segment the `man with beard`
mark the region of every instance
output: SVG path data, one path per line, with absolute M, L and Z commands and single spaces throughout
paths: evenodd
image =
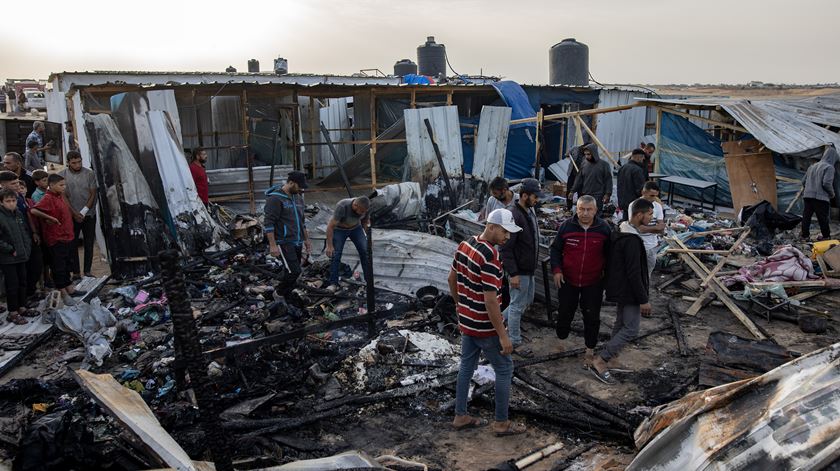
M 643 166 L 645 155 L 644 149 L 634 149 L 628 162 L 620 168 L 618 172 L 617 183 L 618 207 L 622 210 L 622 221 L 626 221 L 629 218 L 628 213 L 628 208 L 630 203 L 641 196 L 642 188 L 645 183 L 645 172 Z
M 194 181 L 198 195 L 201 200 L 205 205 L 209 204 L 209 183 L 205 167 L 207 159 L 207 151 L 200 147 L 196 147 L 192 152 L 191 161 L 189 165 L 190 172 Z
M 479 216 L 479 221 L 484 221 L 487 215 L 496 209 L 511 209 L 519 198 L 517 194 L 510 190 L 508 183 L 503 177 L 496 177 L 489 183 L 489 190 L 491 194 L 486 203 Z
M 520 326 L 522 314 L 533 301 L 535 290 L 535 279 L 534 275 L 537 265 L 539 242 L 539 230 L 534 208 L 539 200 L 543 195 L 539 182 L 533 178 L 527 178 L 522 181 L 520 189 L 520 195 L 516 205 L 511 210 L 515 223 L 522 230 L 511 234 L 509 239 L 500 249 L 500 254 L 505 271 L 509 277 L 510 293 L 510 303 L 502 315 L 508 324 L 509 335 L 516 353 L 523 357 L 529 357 L 533 355 L 532 351 L 527 347 L 521 347 L 522 341 Z
M 301 272 L 301 264 L 303 249 L 311 254 L 311 243 L 305 226 L 303 192 L 308 187 L 305 174 L 299 171 L 294 171 L 289 173 L 286 183 L 282 185 L 276 185 L 266 190 L 265 217 L 265 236 L 268 241 L 270 254 L 276 258 L 283 260 L 287 272 L 277 289 L 278 294 L 286 296 L 292 291 Z
M 584 161 L 580 168 L 580 172 L 576 177 L 572 193 L 576 193 L 580 196 L 589 195 L 596 199 L 599 211 L 603 210 L 603 205 L 609 202 L 611 196 L 613 184 L 612 175 L 612 168 L 609 162 L 600 159 L 597 148 L 595 144 L 590 144 L 583 149 Z

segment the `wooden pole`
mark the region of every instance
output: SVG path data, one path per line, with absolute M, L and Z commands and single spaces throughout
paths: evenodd
M 371 187 L 372 191 L 376 191 L 377 171 L 376 161 L 377 143 L 377 139 L 378 129 L 376 119 L 376 97 L 373 91 L 371 89 L 370 96 L 370 136 L 371 140 L 370 145 L 370 156 L 371 178 Z
M 790 212 L 795 205 L 796 203 L 801 197 L 804 191 L 804 186 L 802 186 L 791 202 L 786 209 L 786 212 Z
M 654 172 L 659 174 L 661 167 L 660 149 L 661 143 L 661 134 L 662 112 L 661 108 L 657 107 L 656 129 L 655 136 L 655 144 L 656 148 L 654 154 L 655 154 L 654 161 Z
M 666 107 L 657 107 L 657 111 L 662 111 L 679 116 L 689 119 L 693 119 L 720 127 L 746 133 L 750 132 L 743 127 L 732 124 L 714 120 L 707 118 L 676 110 Z
M 577 121 L 579 125 L 583 129 L 589 134 L 592 139 L 596 144 L 604 153 L 610 161 L 615 167 L 619 167 L 619 165 L 604 145 L 592 130 L 585 124 L 580 116 L 576 116 Z
M 242 116 L 243 149 L 244 149 L 248 171 L 249 210 L 251 215 L 256 214 L 254 189 L 253 170 L 253 166 L 252 162 L 249 142 L 250 138 L 250 132 L 248 128 L 247 103 L 247 91 L 243 88 L 240 98 L 240 109 Z
M 299 99 L 297 90 L 293 90 L 292 98 L 294 103 L 294 105 L 291 110 L 292 115 L 293 131 L 294 135 L 292 141 L 296 143 L 302 140 L 302 129 Z M 304 169 L 303 163 L 301 159 L 301 146 L 294 145 L 293 148 L 293 156 L 294 162 L 293 167 L 297 170 L 303 171 Z
M 621 111 L 627 110 L 644 105 L 637 103 L 633 103 L 633 104 L 602 108 L 591 109 L 567 112 L 555 114 L 546 115 L 542 118 L 545 120 L 558 120 L 578 116 L 595 115 L 605 113 Z M 536 116 L 532 118 L 524 118 L 515 120 L 511 120 L 510 125 L 533 122 L 536 122 Z
M 411 90 L 410 103 L 410 108 L 415 110 L 416 106 L 416 89 L 412 88 Z
M 543 126 L 543 111 L 541 107 L 537 113 L 536 131 L 535 144 L 535 154 L 534 175 L 534 179 L 535 177 L 538 181 L 540 177 L 540 157 L 541 141 L 541 137 Z
M 318 111 L 315 106 L 315 98 L 311 96 L 309 97 L 310 117 L 310 141 L 316 142 L 318 134 L 317 130 L 318 128 L 318 122 L 316 114 Z M 316 178 L 317 172 L 317 157 L 320 150 L 318 146 L 308 146 L 308 151 L 311 157 L 312 178 Z
M 748 237 L 750 233 L 750 228 L 747 228 L 730 248 L 727 254 L 722 257 L 715 266 L 701 283 L 701 287 L 706 287 L 711 280 L 725 264 L 729 257 L 744 241 Z

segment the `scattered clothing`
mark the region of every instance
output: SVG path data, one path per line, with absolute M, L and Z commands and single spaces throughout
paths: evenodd
M 819 278 L 815 275 L 811 260 L 795 247 L 788 245 L 778 250 L 773 254 L 765 259 L 739 269 L 737 274 L 724 279 L 724 284 L 730 286 L 736 283 L 766 282 L 803 281 Z

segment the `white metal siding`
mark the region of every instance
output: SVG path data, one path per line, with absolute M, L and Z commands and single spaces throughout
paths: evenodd
M 472 175 L 488 183 L 495 177 L 504 175 L 505 157 L 512 109 L 507 107 L 482 106 L 473 163 Z
M 596 115 L 596 128 L 595 133 L 607 149 L 615 156 L 621 156 L 633 150 L 643 140 L 645 133 L 646 108 L 638 107 L 627 110 Z M 606 108 L 626 105 L 636 102 L 635 98 L 641 96 L 639 92 L 616 90 L 600 90 L 598 108 Z

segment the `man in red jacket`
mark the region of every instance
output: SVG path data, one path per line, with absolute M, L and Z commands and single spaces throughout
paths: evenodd
M 195 184 L 198 195 L 201 200 L 205 205 L 209 204 L 209 183 L 205 167 L 207 159 L 207 151 L 200 147 L 198 147 L 192 150 L 192 157 L 189 166 L 190 171 Z
M 603 294 L 603 278 L 607 255 L 609 253 L 610 227 L 606 222 L 597 216 L 597 201 L 592 196 L 586 195 L 579 198 L 576 205 L 576 214 L 561 225 L 550 249 L 551 263 L 555 283 L 558 288 L 559 311 L 556 327 L 557 336 L 561 339 L 568 338 L 578 305 L 580 305 L 583 317 L 586 352 L 584 363 L 588 366 L 593 361 L 600 325 L 600 312 Z

